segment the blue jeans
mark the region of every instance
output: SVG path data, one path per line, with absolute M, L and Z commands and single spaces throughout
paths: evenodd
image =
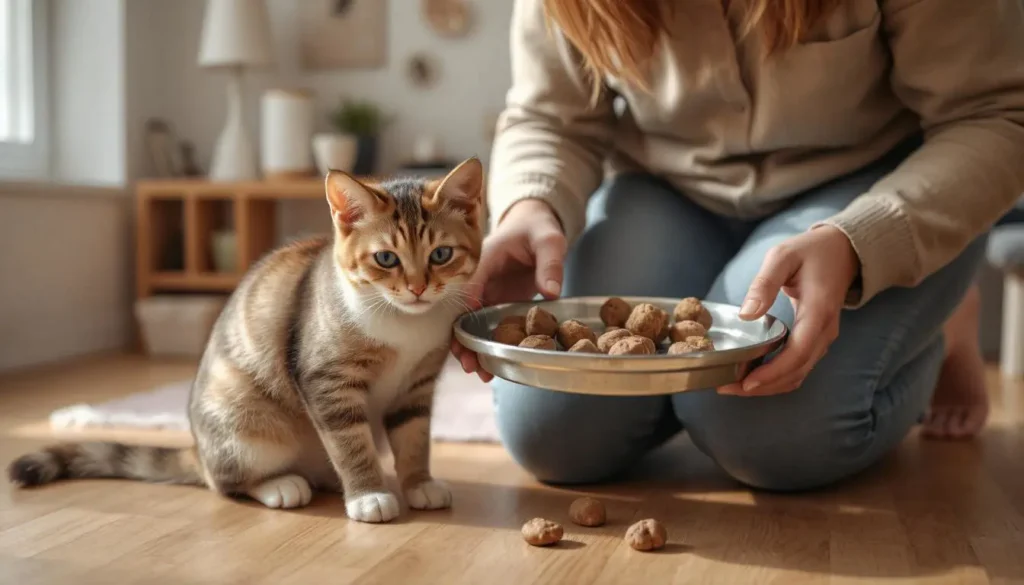
M 882 292 L 862 308 L 843 312 L 839 337 L 797 391 L 768 397 L 719 396 L 713 389 L 653 397 L 603 397 L 553 392 L 495 379 L 493 386 L 501 439 L 516 461 L 544 483 L 578 484 L 605 481 L 625 471 L 644 454 L 684 429 L 695 445 L 735 479 L 752 487 L 773 490 L 802 490 L 827 485 L 866 469 L 899 443 L 927 409 L 944 355 L 942 326 L 966 292 L 983 257 L 984 241 L 974 241 L 960 256 L 913 288 L 895 288 Z M 808 191 L 782 211 L 757 223 L 718 217 L 694 205 L 659 179 L 642 175 L 621 176 L 608 182 L 590 201 L 586 231 L 570 251 L 565 270 L 564 295 L 643 295 L 673 297 L 695 296 L 722 303 L 740 304 L 768 249 L 842 209 L 900 162 L 907 152 L 895 152 L 864 169 Z M 770 312 L 792 326 L 794 313 L 788 298 L 780 294 Z

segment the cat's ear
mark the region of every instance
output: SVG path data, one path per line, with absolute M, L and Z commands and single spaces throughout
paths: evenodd
M 326 176 L 325 183 L 326 197 L 330 207 L 333 221 L 340 228 L 349 228 L 354 224 L 365 217 L 388 212 L 392 202 L 385 194 L 365 185 L 350 175 L 342 171 L 330 170 Z
M 432 185 L 433 189 L 428 188 L 423 197 L 422 205 L 430 212 L 446 206 L 465 214 L 468 219 L 475 219 L 482 205 L 484 187 L 483 166 L 478 158 L 472 157 L 461 163 L 444 178 Z

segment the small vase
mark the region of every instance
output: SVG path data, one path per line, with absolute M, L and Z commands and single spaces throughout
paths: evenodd
M 353 171 L 358 176 L 366 176 L 373 175 L 376 171 L 377 166 L 378 144 L 378 137 L 374 135 L 367 135 L 358 137 L 358 152 Z
M 313 136 L 313 151 L 318 170 L 323 177 L 330 170 L 338 170 L 349 173 L 355 172 L 359 144 L 356 137 L 347 134 L 329 133 L 323 133 Z

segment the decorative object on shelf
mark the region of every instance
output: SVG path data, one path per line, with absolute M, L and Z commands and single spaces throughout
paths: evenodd
M 470 8 L 465 0 L 422 0 L 422 11 L 425 19 L 435 33 L 443 37 L 458 38 L 467 36 L 470 31 L 472 23 L 472 16 Z
M 271 89 L 264 93 L 261 102 L 261 166 L 264 176 L 269 179 L 292 179 L 311 175 L 316 172 L 312 157 L 311 148 L 314 120 L 312 95 L 307 91 L 291 89 Z
M 213 267 L 215 272 L 228 274 L 235 273 L 237 269 L 237 237 L 234 230 L 228 229 L 215 231 L 212 235 L 212 253 Z
M 145 141 L 151 167 L 155 177 L 170 178 L 182 176 L 182 165 L 175 147 L 177 140 L 169 124 L 164 119 L 152 118 L 145 122 Z
M 422 164 L 431 163 L 438 160 L 442 155 L 441 150 L 436 138 L 432 135 L 421 135 L 416 137 L 413 143 L 412 156 L 413 163 Z
M 239 181 L 256 179 L 258 175 L 255 155 L 243 118 L 243 98 L 242 77 L 244 68 L 267 66 L 273 64 L 269 19 L 265 0 L 208 0 L 203 26 L 199 60 L 200 66 L 225 70 L 228 75 L 228 110 L 226 123 L 215 147 L 209 178 L 214 181 Z
M 352 134 L 327 132 L 315 135 L 312 142 L 314 155 L 319 174 L 325 177 L 329 170 L 338 170 L 353 174 L 358 151 L 358 138 Z
M 299 13 L 301 53 L 302 66 L 308 70 L 341 69 L 378 69 L 387 65 L 387 32 L 388 0 L 303 0 L 294 4 Z
M 203 173 L 196 160 L 195 149 L 194 144 L 189 141 L 180 141 L 179 147 L 182 164 L 182 176 L 187 177 L 201 177 Z
M 439 77 L 440 68 L 436 60 L 426 53 L 416 53 L 410 57 L 407 63 L 406 72 L 408 78 L 411 84 L 420 88 L 428 88 L 435 85 Z
M 378 106 L 368 101 L 342 100 L 338 106 L 331 112 L 330 117 L 331 124 L 336 131 L 341 134 L 355 137 L 357 145 L 356 157 L 352 170 L 353 174 L 365 176 L 374 174 L 376 170 L 380 135 L 389 121 Z

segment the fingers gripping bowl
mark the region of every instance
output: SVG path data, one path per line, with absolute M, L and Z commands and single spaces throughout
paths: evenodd
M 738 307 L 710 302 L 701 302 L 707 313 L 699 316 L 701 321 L 711 321 L 704 338 L 691 336 L 674 344 L 671 332 L 688 328 L 676 325 L 687 315 L 676 312 L 677 308 L 691 306 L 694 300 L 648 297 L 621 297 L 633 310 L 645 304 L 638 312 L 659 315 L 662 320 L 658 327 L 625 323 L 627 328 L 653 339 L 656 353 L 616 352 L 615 345 L 629 346 L 628 338 L 611 345 L 611 354 L 567 350 L 548 343 L 539 348 L 495 340 L 492 332 L 500 325 L 515 325 L 535 307 L 532 317 L 536 321 L 541 310 L 554 316 L 559 324 L 572 321 L 586 326 L 598 338 L 613 326 L 606 326 L 609 297 L 576 297 L 555 300 L 498 305 L 464 315 L 455 322 L 455 338 L 468 349 L 475 352 L 483 368 L 498 377 L 525 385 L 572 393 L 625 396 L 669 394 L 690 390 L 712 388 L 738 381 L 784 343 L 789 331 L 784 323 L 770 315 L 751 321 L 740 320 Z M 622 306 L 616 301 L 616 323 L 621 319 Z

